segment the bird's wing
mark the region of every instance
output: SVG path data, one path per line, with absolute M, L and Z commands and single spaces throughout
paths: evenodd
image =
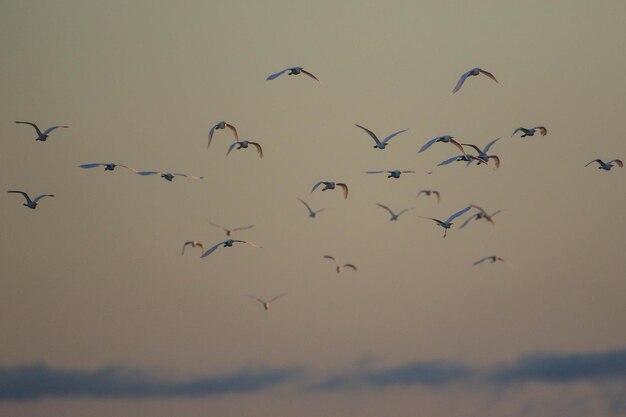
M 378 144 L 382 143 L 380 141 L 374 133 L 370 130 L 360 125 L 356 124 L 354 125 L 362 129 L 369 134 L 372 139 Z
M 197 176 L 186 174 L 179 174 L 177 173 L 173 175 L 179 176 L 183 176 L 189 179 L 195 180 L 199 180 L 204 179 L 204 176 Z
M 441 137 L 435 137 L 426 142 L 420 149 L 418 152 L 419 154 L 427 149 Z
M 593 163 L 593 162 L 597 162 L 601 165 L 604 165 L 604 162 L 600 159 L 595 159 L 591 161 L 585 165 L 585 167 Z
M 217 227 L 222 229 L 223 231 L 228 232 L 228 228 L 227 230 L 226 228 L 222 226 L 217 224 L 210 221 L 209 223 L 213 226 Z
M 301 72 L 318 81 L 319 81 L 317 77 L 308 71 L 307 71 L 303 69 L 301 69 Z
M 454 156 L 439 163 L 437 166 L 443 166 L 451 163 L 455 161 L 460 157 L 464 155 L 456 155 L 458 156 Z
M 26 124 L 30 125 L 35 128 L 36 131 L 38 135 L 42 135 L 42 133 L 38 126 L 34 123 L 25 121 L 15 121 L 15 123 L 22 124 Z
M 434 191 L 430 191 L 437 196 L 438 204 L 440 201 L 440 193 L 438 191 L 432 190 Z
M 284 73 L 292 69 L 293 68 L 287 68 L 285 69 L 280 71 L 276 73 L 270 75 L 265 79 L 268 80 L 272 80 L 278 77 Z
M 411 170 L 402 170 L 401 173 L 414 173 L 417 171 Z
M 477 265 L 489 259 L 491 259 L 494 257 L 492 256 L 488 256 L 486 257 L 485 257 L 473 263 L 473 265 Z
M 477 209 L 484 214 L 487 214 L 487 212 L 481 207 L 474 204 L 470 204 L 471 207 L 473 207 Z
M 253 225 L 250 225 L 246 226 L 234 228 L 231 230 L 232 232 L 236 231 L 249 229 L 255 226 Z
M 382 143 L 386 143 L 388 142 L 394 137 L 399 134 L 407 131 L 409 129 L 402 129 L 404 130 L 400 130 L 396 132 L 395 132 L 388 136 L 383 139 Z
M 235 142 L 229 146 L 226 156 L 230 155 L 229 154 L 233 149 L 239 142 Z
M 217 124 L 210 129 L 208 136 L 208 143 L 207 147 L 209 147 L 211 143 Z
M 50 194 L 43 194 L 38 196 L 32 201 L 35 203 L 36 203 L 40 200 L 45 197 L 54 197 L 54 195 Z
M 307 208 L 309 212 L 312 212 L 312 210 L 310 206 L 303 200 L 297 197 L 298 200 Z
M 324 255 L 323 258 L 329 259 L 336 263 L 337 263 L 336 259 L 332 256 L 328 255 Z
M 356 271 L 357 271 L 357 267 L 355 265 L 351 264 L 345 264 L 344 263 L 343 268 L 351 268 Z
M 489 72 L 482 69 L 479 69 L 479 72 L 487 76 L 493 80 L 498 83 L 498 81 L 493 74 Z
M 397 216 L 399 216 L 406 212 L 411 210 L 415 208 L 413 207 L 408 208 L 404 209 L 397 213 Z
M 318 187 L 324 183 L 324 181 L 320 181 L 316 183 L 313 187 L 311 191 L 311 193 L 317 189 Z
M 377 174 L 382 173 L 387 171 L 380 170 L 376 170 L 378 171 L 365 171 L 365 173 L 370 174 Z
M 477 216 L 476 214 L 475 214 L 471 216 L 460 225 L 462 226 L 459 226 L 459 229 L 461 229 L 465 227 L 470 221 L 478 217 Z
M 462 146 L 469 146 L 476 150 L 480 155 L 481 152 L 480 147 L 479 149 L 476 145 L 467 143 L 463 143 Z M 451 141 L 452 143 L 452 140 Z
M 500 164 L 500 158 L 496 155 L 489 155 L 487 159 L 492 159 L 496 162 L 495 163 L 496 168 L 499 168 Z
M 467 71 L 469 72 L 465 72 L 460 78 L 452 91 L 452 93 L 455 93 L 459 91 L 465 81 L 465 80 L 469 75 L 471 71 Z
M 256 300 L 260 303 L 264 305 L 267 303 L 263 300 L 251 295 L 246 295 L 249 297 Z M 269 304 L 269 302 L 272 302 L 270 301 L 266 302 Z
M 256 248 L 260 248 L 262 247 L 258 245 L 251 242 L 246 241 L 242 240 L 233 240 L 233 242 L 245 243 Z
M 456 218 L 460 216 L 472 208 L 471 204 L 463 209 L 455 213 L 451 216 L 450 216 L 446 222 L 447 223 L 449 223 Z
M 96 167 L 103 165 L 107 165 L 103 163 L 90 163 L 88 164 L 83 164 L 78 166 L 82 168 L 88 169 Z
M 235 137 L 235 140 L 238 141 L 239 139 L 237 131 L 235 127 L 235 126 L 232 125 L 228 123 L 226 123 L 226 125 L 233 133 Z
M 203 258 L 209 255 L 215 251 L 221 245 L 225 243 L 225 241 L 223 241 L 216 244 L 204 252 L 201 256 L 201 258 Z
M 161 172 L 153 171 L 136 171 L 138 172 L 134 172 L 139 175 L 146 176 L 158 174 L 162 174 Z
M 17 193 L 22 194 L 24 198 L 25 198 L 28 203 L 32 203 L 33 202 L 28 195 L 28 194 L 22 191 L 6 191 L 9 193 Z
M 248 143 L 256 147 L 258 153 L 261 159 L 262 157 L 263 159 L 263 152 L 262 148 L 260 144 L 255 142 L 250 142 Z
M 418 216 L 425 219 L 427 219 L 432 220 L 441 225 L 445 224 L 444 223 L 444 222 L 438 219 L 430 217 Z
M 336 183 L 336 186 L 341 187 L 343 189 L 344 199 L 347 199 L 348 197 L 348 186 L 346 184 L 342 183 Z
M 274 297 L 268 301 L 268 304 L 273 302 L 281 297 L 285 296 L 288 293 L 284 293 L 279 295 L 278 295 Z
M 521 127 L 519 127 L 515 129 L 511 136 L 512 138 L 517 132 L 525 130 Z
M 119 164 L 117 165 L 116 166 L 125 168 L 129 170 L 134 173 L 138 173 L 139 171 L 136 169 L 125 165 Z
M 68 128 L 68 126 L 56 125 L 58 126 L 54 126 L 50 127 L 43 132 L 44 135 L 47 135 L 54 130 L 58 128 Z
M 609 161 L 608 164 L 614 163 L 621 167 L 623 167 L 623 162 L 619 159 L 616 159 Z
M 501 137 L 499 137 L 489 142 L 483 149 L 483 153 L 488 153 L 490 148 L 492 147 L 494 143 L 501 139 Z
M 184 254 L 185 249 L 188 245 L 193 244 L 193 241 L 188 241 L 186 242 L 185 242 L 182 248 L 182 249 L 181 255 L 185 255 Z M 202 247 L 200 244 L 198 245 Z
M 326 208 L 321 208 L 315 211 L 313 212 L 316 214 L 326 210 Z
M 393 216 L 395 215 L 392 210 L 388 207 L 382 204 L 378 203 L 375 204 L 382 208 L 386 210 Z

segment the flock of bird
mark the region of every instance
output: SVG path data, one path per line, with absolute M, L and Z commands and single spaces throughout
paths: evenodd
M 466 166 L 475 165 L 493 165 L 495 170 L 500 167 L 501 161 L 499 156 L 490 153 L 491 149 L 502 137 L 495 138 L 482 147 L 469 143 L 460 142 L 450 135 L 441 135 L 428 140 L 417 152 L 422 153 L 435 144 L 447 144 L 460 152 L 436 165 L 443 166 L 456 162 L 465 162 Z M 498 210 L 489 214 L 482 208 L 474 204 L 469 204 L 445 218 L 418 216 L 431 221 L 443 228 L 444 239 L 456 219 L 475 209 L 458 229 L 466 227 L 471 222 L 483 219 L 494 225 L 493 217 L 503 210 Z M 257 244 L 241 239 L 232 239 L 234 232 L 251 229 L 255 225 L 229 228 L 211 222 L 211 225 L 223 230 L 228 238 L 205 248 L 201 242 L 194 240 L 184 242 L 181 253 L 183 256 L 187 247 L 195 248 L 199 247 L 202 251 L 199 257 L 204 258 L 212 254 L 219 248 L 232 247 L 236 244 L 245 244 L 255 248 L 261 248 Z M 140 176 L 150 176 L 157 175 L 170 182 L 179 177 L 195 180 L 201 180 L 205 177 L 179 173 L 136 169 L 125 165 L 112 162 L 96 162 L 79 165 L 83 169 L 103 167 L 105 171 L 114 171 L 118 166 Z M 231 131 L 233 141 L 227 149 L 227 156 L 234 150 L 247 149 L 251 144 L 256 150 L 259 157 L 263 159 L 263 150 L 260 143 L 247 140 L 240 140 L 236 127 L 225 121 L 219 121 L 209 129 L 207 147 L 210 147 L 217 130 L 227 130 Z M 364 131 L 374 142 L 373 149 L 385 150 L 392 140 L 409 129 L 402 129 L 385 136 L 382 140 L 371 130 L 356 123 L 355 126 Z M 349 189 L 346 183 L 327 180 L 315 182 L 310 192 L 340 189 L 345 200 L 349 197 Z M 481 68 L 474 68 L 462 74 L 451 93 L 458 93 L 470 77 L 482 74 L 498 83 L 496 77 L 491 73 Z M 42 131 L 35 123 L 27 121 L 18 121 L 14 123 L 31 125 L 37 134 L 36 141 L 46 142 L 55 130 L 69 127 L 64 125 L 54 125 Z M 319 80 L 315 75 L 301 67 L 290 67 L 267 76 L 266 80 L 274 80 L 283 75 L 298 75 L 303 74 L 318 82 Z M 519 133 L 522 138 L 531 137 L 538 133 L 545 137 L 549 131 L 543 126 L 519 127 L 514 130 L 511 137 Z M 7 193 L 21 194 L 25 200 L 24 206 L 35 210 L 43 197 L 54 197 L 54 194 L 42 194 L 32 199 L 26 191 L 11 190 Z M 387 178 L 398 179 L 404 174 L 416 174 L 415 170 L 392 169 L 363 171 L 367 174 L 386 174 Z M 584 166 L 597 163 L 599 169 L 610 171 L 614 166 L 623 167 L 623 162 L 619 159 L 613 159 L 606 162 L 600 159 L 594 159 Z M 330 260 L 334 263 L 336 272 L 340 273 L 347 269 L 357 271 L 355 264 L 338 262 L 334 256 L 325 255 L 321 258 Z M 375 203 L 390 215 L 390 221 L 397 221 L 402 214 L 414 209 L 409 207 L 396 212 L 382 203 Z M 503 262 L 510 267 L 512 263 L 497 255 L 490 255 L 476 261 L 473 265 L 479 265 L 488 261 L 490 263 Z M 305 201 L 297 196 L 298 201 L 304 205 L 310 218 L 316 218 L 325 208 L 314 209 Z M 442 198 L 438 190 L 424 189 L 419 191 L 416 196 L 435 197 L 438 204 Z M 262 304 L 265 310 L 270 309 L 270 304 L 287 294 L 283 293 L 266 301 L 251 295 L 247 295 Z M 433 171 L 423 171 L 428 175 Z

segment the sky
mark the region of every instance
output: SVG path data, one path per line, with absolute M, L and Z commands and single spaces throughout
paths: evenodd
M 600 170 L 590 160 L 626 158 L 621 124 L 626 106 L 625 3 L 620 1 L 389 1 L 133 1 L 1 1 L 0 6 L 0 102 L 2 150 L 0 216 L 0 414 L 15 416 L 199 415 L 402 416 L 604 416 L 626 415 L 626 286 L 624 169 Z M 499 137 L 490 152 L 500 157 L 501 165 L 436 164 L 459 153 L 451 144 L 437 143 L 418 154 L 427 140 L 443 134 L 480 147 Z M 203 258 L 199 248 L 181 250 L 185 241 L 198 240 L 207 249 L 228 237 L 210 222 L 230 228 L 255 225 L 232 236 L 262 247 L 234 243 Z M 471 203 L 495 213 L 493 224 L 477 219 L 458 229 L 475 209 L 456 219 L 447 234 L 428 217 L 444 220 Z M 135 175 L 131 170 L 80 169 L 78 165 L 98 162 L 123 164 L 141 171 L 173 172 L 205 177 L 200 180 Z M 207 132 L 221 120 L 236 126 L 240 139 L 261 143 L 263 159 L 251 147 L 226 153 L 234 140 L 230 130 L 216 130 L 209 148 Z M 350 191 L 346 200 L 339 191 L 310 191 L 318 181 L 346 182 Z M 468 78 L 459 92 L 451 93 L 460 76 L 475 66 L 493 73 L 498 83 L 483 75 Z M 36 141 L 34 128 L 14 121 L 31 121 L 43 128 L 62 124 L 45 142 Z M 381 151 L 357 123 L 382 137 L 406 128 Z M 546 126 L 547 136 L 510 137 L 516 127 Z M 49 195 L 32 211 L 13 190 Z M 285 74 L 268 82 L 267 75 L 299 65 L 320 79 Z M 326 254 L 358 267 L 338 274 Z M 415 170 L 396 179 L 365 170 Z M 377 202 L 398 211 L 411 208 L 393 223 Z M 417 193 L 425 188 L 441 192 L 441 202 Z M 281 295 L 267 312 L 253 297 L 265 300 Z M 510 262 L 472 264 L 494 254 Z M 297 197 L 323 212 L 312 218 Z

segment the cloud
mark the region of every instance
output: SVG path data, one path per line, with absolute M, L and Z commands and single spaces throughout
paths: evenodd
M 120 366 L 108 367 L 93 371 L 79 370 L 62 370 L 54 369 L 42 364 L 9 368 L 0 368 L 0 401 L 28 401 L 46 397 L 94 397 L 133 398 L 202 397 L 221 394 L 256 392 L 268 387 L 286 383 L 300 376 L 302 371 L 296 368 L 274 369 L 258 371 L 243 371 L 226 375 L 178 380 L 172 380 L 156 377 L 135 369 Z

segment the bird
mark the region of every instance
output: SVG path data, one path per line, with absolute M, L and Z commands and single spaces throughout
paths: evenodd
M 38 196 L 34 199 L 31 200 L 31 199 L 27 193 L 22 191 L 6 191 L 9 193 L 17 193 L 22 194 L 26 201 L 23 205 L 29 208 L 34 209 L 37 207 L 38 203 L 42 198 L 47 197 L 54 197 L 54 195 L 52 194 L 43 194 Z
M 189 241 L 185 242 L 182 248 L 182 252 L 181 255 L 184 255 L 185 248 L 189 245 L 191 245 L 192 248 L 199 247 L 204 251 L 203 244 L 197 241 L 193 240 L 191 241 Z
M 256 300 L 262 304 L 264 308 L 265 311 L 269 310 L 270 307 L 272 302 L 285 295 L 287 294 L 285 293 L 278 295 L 267 301 L 263 300 L 251 295 L 247 295 L 247 296 Z
M 455 213 L 449 217 L 446 221 L 442 221 L 438 219 L 429 217 L 425 217 L 421 216 L 420 217 L 427 219 L 433 220 L 434 221 L 440 226 L 444 228 L 444 233 L 443 238 L 445 238 L 447 233 L 447 230 L 453 225 L 452 220 L 460 216 L 472 208 L 472 206 L 470 205 L 466 207 Z
M 458 92 L 463 85 L 465 81 L 468 76 L 476 76 L 482 73 L 498 83 L 497 80 L 493 74 L 480 68 L 476 67 L 462 74 L 459 80 L 452 91 L 452 93 Z
M 54 126 L 48 128 L 42 132 L 36 124 L 31 122 L 23 121 L 15 121 L 15 123 L 22 124 L 27 124 L 32 126 L 36 130 L 37 136 L 36 141 L 42 141 L 42 142 L 46 141 L 49 136 L 49 134 L 53 131 L 58 128 L 68 128 L 69 126 L 62 125 L 58 125 Z
M 204 178 L 203 176 L 199 176 L 201 177 L 180 173 L 161 172 L 155 171 L 138 171 L 134 173 L 142 176 L 146 176 L 159 174 L 163 178 L 168 181 L 171 182 L 175 177 L 180 176 L 195 180 L 200 180 Z
M 103 166 L 105 171 L 114 171 L 116 167 L 122 167 L 127 169 L 135 173 L 136 173 L 140 172 L 133 168 L 129 167 L 125 165 L 110 162 L 106 163 L 90 163 L 79 165 L 80 168 L 89 169 L 101 166 Z
M 504 210 L 498 210 L 492 213 L 493 214 L 488 214 L 484 209 L 476 205 L 472 204 L 470 205 L 480 211 L 475 213 L 464 222 L 459 228 L 460 229 L 465 227 L 470 221 L 484 219 L 494 225 L 493 217 L 499 213 Z
M 443 161 L 438 164 L 438 166 L 444 166 L 456 161 L 463 161 L 468 162 L 468 164 L 475 160 L 479 162 L 480 163 L 488 164 L 488 162 L 472 155 L 468 154 L 462 154 L 464 155 L 460 155 L 454 156 Z
M 389 141 L 394 137 L 399 134 L 407 131 L 409 129 L 406 129 L 400 130 L 389 135 L 382 140 L 382 141 L 378 139 L 378 137 L 370 130 L 364 127 L 357 124 L 354 125 L 362 129 L 369 134 L 371 138 L 375 141 L 375 145 L 372 147 L 379 149 L 385 149 Z
M 391 216 L 390 221 L 397 221 L 400 215 L 401 215 L 407 211 L 414 209 L 414 207 L 407 208 L 397 213 L 395 213 L 388 207 L 382 204 L 378 203 L 376 203 L 378 206 L 388 211 Z
M 411 170 L 380 170 L 378 171 L 365 171 L 365 173 L 370 174 L 388 173 L 387 179 L 388 178 L 399 178 L 401 174 L 406 173 L 414 173 L 417 171 Z M 429 173 L 430 175 L 430 172 L 426 172 Z
M 512 138 L 517 132 L 521 131 L 522 133 L 521 137 L 532 136 L 536 133 L 536 130 L 539 130 L 540 134 L 544 137 L 547 133 L 547 129 L 543 126 L 535 126 L 537 127 L 528 128 L 520 127 L 516 128 L 511 136 Z
M 457 147 L 464 155 L 465 153 L 464 148 L 460 143 L 455 140 L 453 136 L 447 135 L 439 136 L 433 138 L 428 141 L 422 146 L 418 152 L 419 154 L 427 149 L 433 144 L 437 142 L 446 143 L 450 143 Z
M 241 227 L 238 227 L 230 229 L 217 224 L 212 222 L 210 222 L 210 224 L 216 227 L 223 229 L 227 236 L 231 236 L 234 232 L 242 230 L 250 229 L 250 228 L 254 227 L 254 225 L 250 225 Z
M 490 159 L 494 159 L 496 168 L 499 168 L 500 164 L 500 158 L 496 155 L 488 155 L 489 150 L 497 141 L 501 139 L 501 136 L 489 142 L 482 150 L 475 145 L 466 143 L 461 144 L 464 146 L 469 146 L 476 150 L 478 154 L 477 156 L 478 164 L 487 163 Z M 471 164 L 472 161 L 468 161 L 468 165 Z
M 310 218 L 314 218 L 318 215 L 317 214 L 325 210 L 325 208 L 322 208 L 314 211 L 311 208 L 305 201 L 297 197 L 296 197 L 307 209 L 309 212 L 309 216 Z
M 356 271 L 357 271 L 357 267 L 355 265 L 351 264 L 346 264 L 340 265 L 333 256 L 328 255 L 324 255 L 323 258 L 329 259 L 333 261 L 335 263 L 336 267 L 336 271 L 337 273 L 341 273 L 345 268 L 350 268 Z
M 238 147 L 235 149 L 242 149 L 248 148 L 249 145 L 253 145 L 256 149 L 258 153 L 260 158 L 263 158 L 263 151 L 261 146 L 259 143 L 246 140 L 242 141 L 237 141 L 230 145 L 226 155 L 228 156 L 228 154 L 236 147 L 234 146 Z
M 235 126 L 224 121 L 220 121 L 211 128 L 208 135 L 208 143 L 207 147 L 209 147 L 211 143 L 215 130 L 229 128 L 233 133 L 235 138 L 235 142 L 239 140 L 238 134 L 236 129 Z
M 266 79 L 267 80 L 273 80 L 281 75 L 286 72 L 288 72 L 288 75 L 298 75 L 301 73 L 303 73 L 316 80 L 319 81 L 317 77 L 308 71 L 304 69 L 301 67 L 290 67 L 273 74 L 269 75 Z
M 333 190 L 337 187 L 338 187 L 342 188 L 344 196 L 344 199 L 347 199 L 348 195 L 348 186 L 344 183 L 335 182 L 329 181 L 318 181 L 313 187 L 311 191 L 312 194 L 319 186 L 323 184 L 324 186 L 325 187 L 321 190 L 324 191 L 329 190 Z
M 201 258 L 203 258 L 209 255 L 214 252 L 217 248 L 221 246 L 224 247 L 232 247 L 234 243 L 245 243 L 256 248 L 260 248 L 262 246 L 259 246 L 253 243 L 242 240 L 230 239 L 226 240 L 218 243 L 213 246 L 205 251 L 201 256 Z
M 489 260 L 491 264 L 492 264 L 498 261 L 504 262 L 509 268 L 512 266 L 510 262 L 499 256 L 493 255 L 492 256 L 488 256 L 474 262 L 473 265 L 477 265 Z
M 434 194 L 437 198 L 437 201 L 439 204 L 440 200 L 440 194 L 438 191 L 434 190 L 420 190 L 417 195 L 418 198 L 421 194 L 427 195 L 425 196 L 430 196 Z
M 611 160 L 605 163 L 600 159 L 595 159 L 586 164 L 585 167 L 589 165 L 594 162 L 596 162 L 599 164 L 598 169 L 607 170 L 605 171 L 610 171 L 613 166 L 616 165 L 620 167 L 623 167 L 623 162 L 619 159 L 617 159 Z

